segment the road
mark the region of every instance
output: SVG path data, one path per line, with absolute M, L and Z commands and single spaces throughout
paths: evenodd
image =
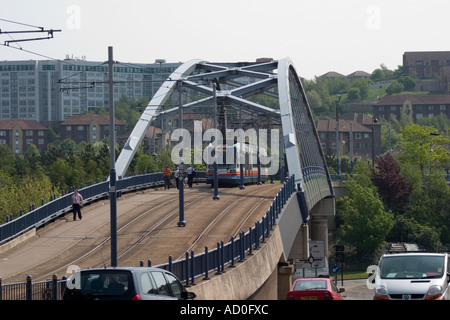
M 343 281 L 344 286 L 341 286 L 341 279 L 339 278 L 337 284 L 338 288 L 345 288 L 345 292 L 342 293 L 344 300 L 373 300 L 374 293 L 373 289 L 368 289 L 366 283 L 366 279 L 346 280 Z

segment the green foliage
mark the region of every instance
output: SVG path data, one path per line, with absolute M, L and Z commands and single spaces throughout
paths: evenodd
M 357 252 L 362 255 L 375 251 L 385 240 L 387 235 L 394 224 L 394 218 L 392 213 L 386 212 L 382 202 L 376 193 L 372 188 L 365 187 L 351 179 L 347 183 L 347 195 L 338 200 L 339 212 L 339 218 L 342 223 L 338 231 L 340 239 L 345 243 L 354 246 Z

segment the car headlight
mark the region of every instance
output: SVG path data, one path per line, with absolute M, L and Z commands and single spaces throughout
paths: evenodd
M 436 299 L 442 296 L 441 290 L 442 292 L 442 287 L 438 285 L 434 285 L 429 288 L 426 296 L 426 300 L 429 300 Z
M 387 294 L 387 290 L 386 290 L 385 286 L 380 286 L 375 289 L 375 297 L 379 299 L 387 300 L 388 298 Z

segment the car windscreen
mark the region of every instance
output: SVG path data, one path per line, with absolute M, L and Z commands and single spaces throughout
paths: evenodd
M 382 259 L 380 267 L 380 277 L 383 279 L 414 279 L 437 278 L 442 278 L 444 271 L 444 256 L 424 256 L 413 255 L 409 256 L 387 256 Z
M 130 271 L 122 270 L 104 270 L 92 271 L 89 270 L 81 272 L 81 286 L 80 290 L 82 295 L 89 296 L 97 296 L 122 297 L 132 295 L 134 290 L 132 275 Z
M 326 280 L 299 280 L 301 281 L 296 281 L 293 290 L 296 291 L 315 290 L 326 290 L 327 288 L 327 284 Z

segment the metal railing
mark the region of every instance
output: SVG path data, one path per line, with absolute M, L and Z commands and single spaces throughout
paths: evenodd
M 217 248 L 210 250 L 206 245 L 205 252 L 195 255 L 193 251 L 185 253 L 185 259 L 173 261 L 171 255 L 167 263 L 155 266 L 169 271 L 175 274 L 188 287 L 195 283 L 196 279 L 203 276 L 203 279 L 209 279 L 210 273 L 220 274 L 225 271 L 225 266 L 235 266 L 235 263 L 244 261 L 248 255 L 252 255 L 254 250 L 258 250 L 270 235 L 284 206 L 294 192 L 296 192 L 294 176 L 292 176 L 284 183 L 277 194 L 274 198 L 271 205 L 262 219 L 256 222 L 254 227 L 250 227 L 247 232 L 241 232 L 238 238 L 232 237 L 228 243 L 224 243 L 223 241 L 217 242 Z M 31 276 L 27 277 L 26 282 L 7 284 L 3 284 L 0 277 L 0 300 L 59 300 L 65 287 L 66 278 L 58 279 L 56 274 L 51 280 L 33 283 Z M 155 178 L 153 181 L 150 179 L 142 179 L 142 177 L 130 177 L 130 179 L 135 178 L 133 184 L 131 180 L 120 185 L 122 191 L 140 188 L 144 185 L 150 186 L 161 182 Z M 146 265 L 151 266 L 151 261 L 149 258 Z M 140 265 L 144 267 L 144 262 L 140 260 Z M 203 177 L 197 175 L 199 180 Z M 92 192 L 92 197 L 94 197 L 95 192 Z M 84 194 L 86 190 L 82 189 Z
M 34 204 L 30 205 L 30 211 L 16 218 L 8 217 L 6 223 L 0 225 L 0 245 L 33 228 L 41 226 L 59 217 L 72 210 L 72 204 L 71 199 L 74 187 L 71 192 L 63 195 L 60 198 L 52 197 L 48 203 L 44 203 L 43 199 L 40 207 L 34 209 Z M 164 185 L 162 172 L 145 174 L 128 177 L 117 180 L 117 189 L 119 194 L 136 190 Z M 109 182 L 105 178 L 103 182 L 98 182 L 94 184 L 89 183 L 87 187 L 79 186 L 80 193 L 83 195 L 85 204 L 99 200 L 99 199 L 108 197 Z M 204 181 L 206 176 L 206 172 L 198 172 L 194 181 Z

